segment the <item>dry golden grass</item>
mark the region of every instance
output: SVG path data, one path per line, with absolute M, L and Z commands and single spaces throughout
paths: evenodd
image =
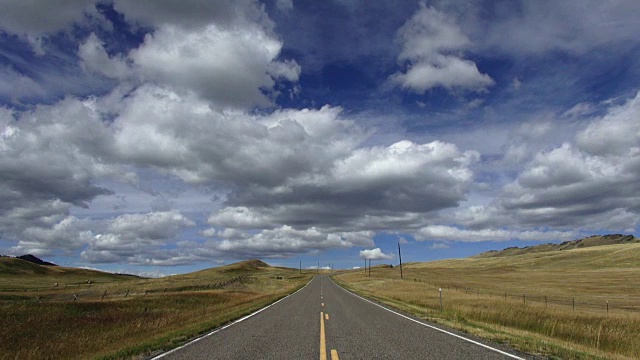
M 14 289 L 16 288 L 33 290 L 35 288 L 53 288 L 56 283 L 61 287 L 67 285 L 76 286 L 80 284 L 88 285 L 86 281 L 90 281 L 94 284 L 99 284 L 119 282 L 125 282 L 141 278 L 115 274 L 86 269 L 46 266 L 42 266 L 19 259 L 4 257 L 0 257 L 0 293 L 8 289 Z
M 335 277 L 340 283 L 356 291 L 422 317 L 498 341 L 508 343 L 524 351 L 559 358 L 608 358 L 615 359 L 640 358 L 640 312 L 621 309 L 638 309 L 640 299 L 640 245 L 630 244 L 492 258 L 473 258 L 410 264 L 404 267 L 405 281 L 399 280 L 399 269 L 373 268 L 372 277 L 366 277 L 363 272 L 346 273 Z M 543 299 L 545 295 L 550 299 L 559 299 L 565 301 L 564 305 L 549 303 L 546 307 Z M 443 287 L 443 313 L 440 309 L 438 288 Z M 606 311 L 607 299 L 611 305 L 609 315 Z M 572 306 L 572 297 L 576 298 L 576 311 Z M 504 298 L 504 292 L 518 296 Z M 534 296 L 540 301 L 531 301 Z
M 213 328 L 220 326 L 268 304 L 296 290 L 309 281 L 313 274 L 305 272 L 300 276 L 297 270 L 268 267 L 254 267 L 241 264 L 184 275 L 157 279 L 135 279 L 119 283 L 98 284 L 80 291 L 69 288 L 22 293 L 0 293 L 0 359 L 43 359 L 128 358 L 145 356 L 174 347 Z M 224 281 L 242 275 L 248 276 L 243 281 L 230 284 L 221 289 L 205 289 L 197 291 L 182 290 L 188 287 Z M 130 295 L 101 298 L 105 290 L 115 294 L 124 289 L 130 290 Z M 77 302 L 71 299 L 74 292 L 80 292 Z M 38 302 L 34 296 L 43 296 L 45 300 Z

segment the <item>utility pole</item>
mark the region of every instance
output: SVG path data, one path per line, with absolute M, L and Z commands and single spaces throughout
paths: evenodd
M 398 241 L 398 249 L 400 265 L 401 281 L 403 278 L 402 261 L 401 254 L 400 244 Z
M 319 264 L 319 260 L 318 262 L 317 269 L 317 273 L 319 273 L 320 268 Z
M 364 263 L 365 265 L 364 270 L 366 276 L 367 273 L 367 259 L 364 259 Z
M 302 267 L 301 266 L 301 262 L 300 260 L 299 271 L 300 275 L 301 273 Z
M 371 277 L 371 259 L 367 259 L 369 260 L 369 277 Z

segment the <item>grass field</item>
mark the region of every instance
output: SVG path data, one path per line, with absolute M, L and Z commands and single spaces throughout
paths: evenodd
M 574 359 L 608 358 L 615 359 L 640 359 L 640 311 L 640 274 L 640 244 L 627 244 L 492 258 L 472 258 L 408 264 L 403 267 L 405 281 L 400 280 L 399 268 L 374 267 L 369 278 L 361 271 L 344 273 L 335 277 L 339 283 L 357 292 L 424 318 L 503 343 L 507 343 L 526 352 L 539 354 L 553 358 Z M 443 312 L 440 307 L 439 287 L 443 289 Z M 610 312 L 606 312 L 606 301 L 610 302 Z M 551 301 L 546 305 L 543 300 L 545 296 Z M 575 297 L 576 307 L 574 311 L 572 302 Z M 504 297 L 505 292 L 512 296 Z
M 7 359 L 72 359 L 99 358 L 110 359 L 143 357 L 177 346 L 198 335 L 229 322 L 266 305 L 296 290 L 308 282 L 315 272 L 299 274 L 297 270 L 266 266 L 259 261 L 248 261 L 188 274 L 156 279 L 146 279 L 108 274 L 102 275 L 78 269 L 66 269 L 66 276 L 57 273 L 61 268 L 48 268 L 39 274 L 28 269 L 18 274 L 0 273 L 0 287 L 20 287 L 28 285 L 33 288 L 43 287 L 38 290 L 0 292 L 0 359 Z M 241 279 L 217 288 L 206 287 L 212 284 L 220 284 L 232 279 Z M 60 287 L 65 283 L 77 283 L 80 287 Z M 59 287 L 52 287 L 53 282 L 59 282 Z M 77 294 L 77 300 L 72 299 Z

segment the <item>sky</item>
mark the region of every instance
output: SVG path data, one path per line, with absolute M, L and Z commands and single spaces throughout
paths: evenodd
M 181 0 L 4 0 L 0 17 L 0 254 L 13 255 L 30 253 L 61 265 L 154 276 L 182 273 L 252 258 L 283 266 L 355 268 L 371 257 L 374 263 L 398 263 L 397 244 L 401 244 L 403 262 L 465 257 L 492 249 L 573 240 L 592 235 L 613 233 L 638 234 L 640 217 L 640 2 L 634 0 L 534 1 L 462 1 L 268 0 Z

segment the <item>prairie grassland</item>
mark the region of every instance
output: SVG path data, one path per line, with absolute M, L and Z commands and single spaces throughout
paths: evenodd
M 158 279 L 137 279 L 119 283 L 99 284 L 86 291 L 94 291 L 98 295 L 104 290 L 115 292 L 125 288 L 131 291 L 131 296 L 126 297 L 120 296 L 101 300 L 101 296 L 79 296 L 77 301 L 70 301 L 73 290 L 47 290 L 34 293 L 0 293 L 0 359 L 73 359 L 98 358 L 111 359 L 144 357 L 177 346 L 198 335 L 229 322 L 268 304 L 302 287 L 313 276 L 310 272 L 299 275 L 297 270 L 271 267 L 257 267 L 243 263 L 235 265 L 190 274 Z M 245 281 L 230 284 L 221 289 L 206 289 L 198 291 L 181 290 L 187 286 L 214 282 L 247 274 Z M 44 296 L 45 301 L 34 301 L 34 295 Z M 65 296 L 70 300 L 60 301 L 60 296 Z M 164 291 L 147 292 L 154 289 Z
M 634 245 L 617 245 L 495 258 L 472 258 L 409 264 L 403 268 L 405 281 L 399 280 L 399 268 L 374 267 L 369 278 L 361 271 L 341 274 L 335 277 L 339 283 L 357 292 L 421 317 L 496 341 L 506 343 L 523 351 L 553 358 L 574 359 L 608 358 L 617 359 L 640 359 L 640 312 L 622 309 L 637 309 L 640 301 L 640 246 Z M 550 299 L 569 300 L 562 305 L 540 301 L 545 295 Z M 443 288 L 443 311 L 440 310 L 439 286 Z M 504 292 L 526 296 L 504 298 Z M 598 308 L 580 306 L 585 303 L 602 305 Z M 572 306 L 572 297 L 576 298 L 576 311 Z M 606 301 L 610 301 L 610 312 L 606 312 Z M 537 297 L 538 301 L 531 301 L 531 297 Z M 465 288 L 475 289 L 467 292 Z
M 0 257 L 0 292 L 8 288 L 52 288 L 57 283 L 63 287 L 68 284 L 69 285 L 87 284 L 87 279 L 95 284 L 121 282 L 125 282 L 140 278 L 131 276 L 121 275 L 87 269 L 71 268 L 52 266 L 42 266 L 19 259 L 4 257 Z

